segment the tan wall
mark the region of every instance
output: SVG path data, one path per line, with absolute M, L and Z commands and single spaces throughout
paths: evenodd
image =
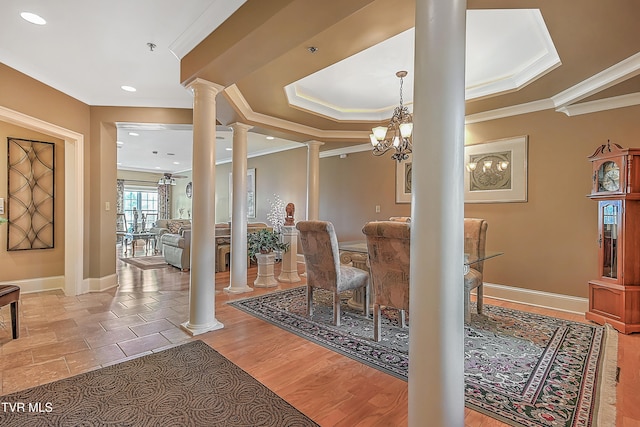
M 609 139 L 626 147 L 640 147 L 640 106 L 572 117 L 552 111 L 541 112 L 475 124 L 467 125 L 467 143 L 472 144 L 521 135 L 529 135 L 528 166 L 528 203 L 465 204 L 465 216 L 486 218 L 489 222 L 487 248 L 493 250 L 505 251 L 505 255 L 485 263 L 485 281 L 522 288 L 583 297 L 587 297 L 587 281 L 597 275 L 597 211 L 595 203 L 586 197 L 590 190 L 591 169 L 586 157 Z M 366 221 L 410 214 L 410 205 L 396 204 L 394 199 L 395 165 L 388 155 L 377 159 L 367 152 L 349 155 L 345 160 L 335 157 L 320 159 L 320 218 L 333 221 L 340 240 L 362 239 L 361 228 Z M 375 214 L 375 205 L 381 205 L 381 214 Z
M 89 138 L 89 106 L 67 95 L 0 63 L 0 105 L 24 114 L 84 135 L 84 155 L 85 161 L 84 180 L 85 184 L 84 193 L 84 243 L 85 253 L 83 269 L 85 278 L 89 277 L 89 267 L 91 254 L 86 250 L 91 239 L 90 228 L 89 208 L 90 192 L 89 184 L 91 176 L 91 170 L 88 166 L 91 150 L 91 142 Z
M 5 154 L 0 156 L 0 197 L 4 198 L 5 214 L 0 216 L 8 218 L 7 157 L 7 137 L 11 137 L 39 141 L 55 143 L 54 194 L 54 249 L 7 251 L 7 242 L 8 224 L 0 225 L 0 282 L 33 279 L 64 275 L 64 213 L 65 194 L 64 181 L 64 142 L 59 139 L 17 126 L 0 122 L 0 153 Z

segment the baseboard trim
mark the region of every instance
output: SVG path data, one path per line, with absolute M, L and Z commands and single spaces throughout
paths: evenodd
M 583 298 L 520 288 L 484 282 L 484 296 L 500 300 L 556 310 L 578 314 L 583 314 L 588 311 L 589 302 L 587 298 Z
M 87 279 L 88 283 L 88 292 L 102 292 L 106 290 L 110 289 L 119 285 L 117 274 L 113 274 L 99 278 L 91 278 Z
M 21 294 L 55 290 L 61 289 L 60 290 L 64 291 L 64 282 L 65 284 L 64 276 L 51 276 L 53 277 L 48 277 L 29 279 L 14 280 L 10 281 L 0 282 L 0 285 L 16 285 L 20 287 Z

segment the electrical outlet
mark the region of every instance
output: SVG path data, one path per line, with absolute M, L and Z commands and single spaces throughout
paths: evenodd
M 4 198 L 0 198 L 0 214 L 4 214 Z
M 381 209 L 380 211 L 380 205 L 376 205 L 375 207 L 375 211 L 376 213 L 380 213 Z
M 110 202 L 106 201 L 108 202 L 105 202 L 105 211 L 110 211 Z

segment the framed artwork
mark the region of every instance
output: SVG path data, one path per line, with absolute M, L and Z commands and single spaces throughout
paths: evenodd
M 256 179 L 255 181 L 256 172 L 255 168 L 247 169 L 247 218 L 256 218 Z M 231 218 L 232 214 L 233 204 L 232 200 L 233 196 L 233 182 L 232 173 L 229 173 L 229 217 Z
M 412 179 L 412 155 L 410 154 L 408 159 L 401 162 L 396 162 L 396 203 L 411 203 Z
M 8 214 L 9 224 L 7 236 L 7 251 L 13 251 L 39 249 L 49 249 L 54 247 L 54 144 L 48 142 L 34 141 L 8 137 Z
M 527 162 L 528 140 L 527 136 L 519 136 L 473 145 L 465 146 L 464 155 L 465 170 L 464 177 L 464 193 L 465 203 L 488 203 L 527 202 Z

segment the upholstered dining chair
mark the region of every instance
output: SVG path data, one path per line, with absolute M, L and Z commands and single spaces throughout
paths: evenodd
M 332 223 L 324 221 L 298 221 L 296 227 L 300 232 L 301 244 L 305 259 L 307 279 L 307 316 L 311 317 L 313 313 L 313 288 L 327 289 L 333 293 L 333 324 L 340 327 L 340 301 L 339 294 L 344 291 L 363 288 L 365 296 L 364 311 L 365 316 L 369 315 L 369 272 L 350 266 L 341 264 L 339 254 L 337 237 Z
M 379 341 L 381 333 L 381 307 L 391 307 L 399 310 L 399 317 L 402 327 L 405 327 L 405 311 L 409 309 L 409 281 L 410 259 L 410 230 L 411 224 L 407 222 L 391 221 L 375 221 L 365 224 L 362 230 L 366 237 L 371 275 L 371 283 L 373 294 L 374 341 Z
M 469 256 L 469 260 L 480 259 L 485 257 L 486 237 L 488 225 L 485 219 L 469 218 L 464 218 L 464 253 Z M 477 289 L 477 313 L 482 315 L 483 307 L 483 269 L 484 261 L 478 261 L 470 265 L 469 271 L 464 277 L 464 291 L 465 295 L 464 308 L 465 323 L 469 322 L 471 317 L 470 308 L 470 294 L 472 289 Z

